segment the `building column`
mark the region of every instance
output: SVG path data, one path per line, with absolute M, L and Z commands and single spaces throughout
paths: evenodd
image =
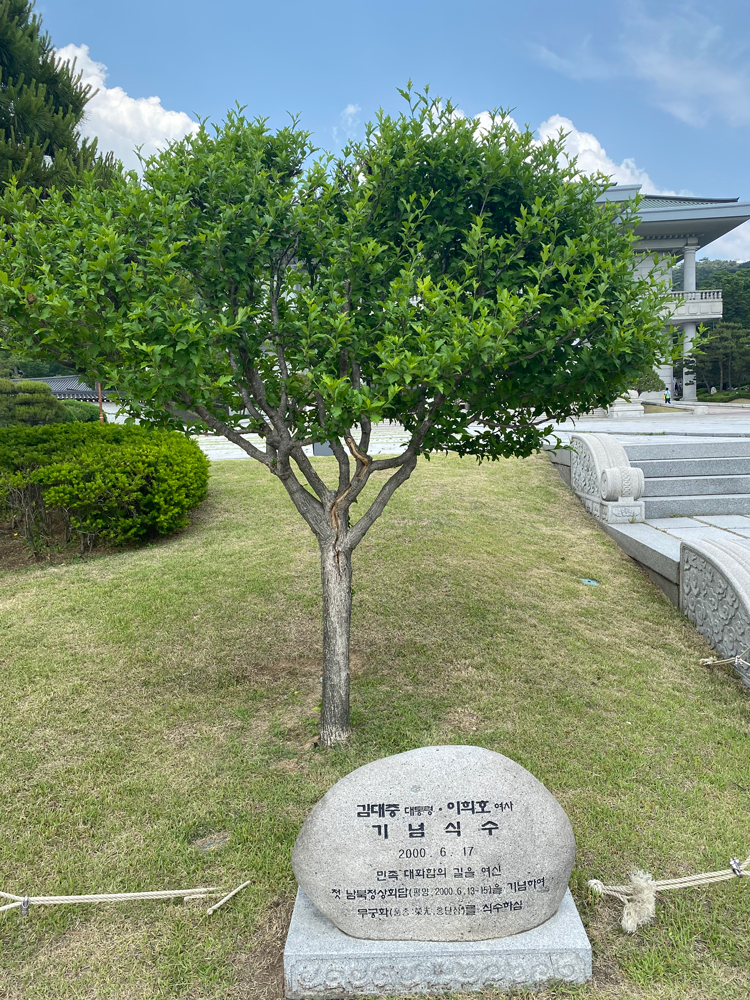
M 695 378 L 695 371 L 689 371 L 683 366 L 683 387 L 682 398 L 687 401 L 695 401 L 697 398 L 697 394 Z M 683 326 L 684 337 L 683 346 L 683 358 L 687 359 L 693 346 L 697 324 L 693 323 L 685 323 Z
M 697 247 L 686 245 L 683 252 L 683 291 L 696 291 L 696 266 L 695 259 Z M 683 387 L 682 398 L 689 401 L 697 398 L 696 392 L 695 373 L 683 370 Z M 688 357 L 693 346 L 696 329 L 696 322 L 685 322 L 683 326 L 684 335 L 683 356 L 684 360 Z
M 673 365 L 662 365 L 656 368 L 656 373 L 664 384 L 665 388 L 668 388 L 671 394 L 674 395 L 674 384 Z

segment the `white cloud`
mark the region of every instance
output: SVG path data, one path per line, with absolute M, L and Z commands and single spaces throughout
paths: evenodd
M 587 36 L 568 57 L 559 55 L 543 45 L 531 43 L 530 49 L 541 64 L 574 80 L 601 79 L 612 76 L 615 71 L 611 61 L 605 60 L 591 50 L 592 36 Z
M 353 137 L 360 123 L 360 118 L 361 108 L 358 104 L 350 103 L 340 112 L 340 125 L 332 127 L 334 142 L 345 141 Z
M 474 118 L 478 123 L 474 134 L 484 135 L 489 133 L 494 124 L 501 122 L 510 126 L 513 131 L 518 132 L 520 131 L 516 122 L 510 115 L 504 115 L 500 117 L 496 117 L 486 110 L 474 116 Z
M 750 76 L 747 71 L 747 56 L 743 46 L 726 40 L 720 25 L 691 7 L 686 11 L 672 10 L 666 16 L 656 17 L 650 16 L 641 2 L 632 2 L 628 30 L 623 39 L 623 50 L 636 76 L 652 85 L 656 101 L 662 108 L 689 125 L 702 126 L 716 115 L 735 127 L 750 124 Z
M 184 112 L 165 109 L 158 97 L 132 98 L 120 87 L 108 88 L 105 84 L 107 77 L 107 66 L 90 58 L 88 45 L 75 46 L 71 44 L 57 50 L 57 56 L 65 61 L 75 62 L 76 70 L 83 73 L 82 82 L 99 91 L 86 106 L 86 115 L 80 127 L 81 134 L 86 137 L 98 137 L 100 152 L 113 151 L 126 168 L 139 168 L 139 161 L 134 151 L 137 146 L 142 146 L 142 154 L 148 156 L 163 148 L 171 141 L 198 130 L 198 125 Z
M 353 127 L 359 123 L 359 115 L 361 111 L 361 107 L 357 104 L 350 103 L 345 107 L 341 113 L 341 119 L 343 124 L 348 127 Z
M 610 176 L 617 184 L 641 184 L 643 193 L 675 195 L 674 191 L 660 188 L 653 182 L 647 172 L 636 164 L 633 158 L 626 158 L 619 165 L 608 156 L 605 149 L 593 134 L 577 130 L 571 120 L 560 115 L 553 115 L 542 123 L 537 130 L 541 140 L 556 138 L 561 130 L 567 134 L 565 140 L 565 150 L 568 155 L 577 157 L 577 163 L 582 173 L 591 174 L 598 171 Z
M 529 47 L 539 63 L 574 80 L 603 80 L 617 77 L 636 79 L 646 84 L 648 98 L 668 113 L 693 126 L 702 126 L 715 116 L 736 127 L 750 125 L 750 77 L 745 40 L 740 33 L 725 32 L 712 11 L 709 17 L 691 3 L 661 5 L 658 16 L 641 0 L 628 0 L 619 9 L 620 28 L 614 42 L 603 41 L 593 46 L 591 35 L 559 52 L 537 43 Z
M 716 259 L 725 259 L 743 261 L 750 260 L 750 222 L 746 222 L 736 229 L 701 250 L 700 256 Z

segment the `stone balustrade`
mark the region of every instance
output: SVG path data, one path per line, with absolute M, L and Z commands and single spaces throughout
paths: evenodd
M 670 291 L 674 304 L 671 314 L 671 319 L 673 323 L 688 322 L 701 322 L 712 320 L 721 319 L 723 315 L 723 293 L 721 289 L 707 289 L 692 291 Z
M 645 520 L 645 505 L 641 498 L 644 488 L 644 478 L 642 470 L 632 467 L 623 446 L 609 434 L 573 434 L 570 442 L 571 448 L 552 451 L 551 457 L 559 472 L 577 495 L 588 511 L 599 520 L 609 524 L 631 523 Z

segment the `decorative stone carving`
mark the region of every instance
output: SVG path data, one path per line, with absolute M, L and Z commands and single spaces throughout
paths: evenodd
M 574 491 L 581 494 L 594 496 L 599 492 L 599 476 L 594 457 L 586 445 L 576 450 L 571 458 L 571 484 Z
M 544 956 L 536 960 L 530 968 L 526 962 L 511 958 L 491 963 L 464 958 L 459 962 L 436 959 L 416 965 L 409 969 L 395 968 L 379 959 L 361 960 L 356 964 L 322 961 L 289 970 L 296 987 L 295 995 L 331 996 L 356 994 L 365 995 L 389 993 L 400 994 L 415 992 L 424 993 L 460 992 L 494 987 L 507 988 L 557 979 L 581 983 L 591 977 L 584 959 L 574 956 Z
M 609 434 L 574 434 L 571 439 L 574 450 L 571 456 L 571 486 L 591 514 L 606 523 L 627 523 L 645 520 L 645 504 L 639 500 L 644 490 L 644 478 L 642 470 L 632 467 L 623 446 Z
M 701 540 L 681 543 L 680 590 L 680 605 L 683 612 L 712 646 L 725 658 L 741 655 L 750 645 L 750 548 L 739 541 L 715 541 Z M 750 669 L 738 664 L 737 670 L 743 682 L 750 687 Z
M 603 470 L 601 474 L 600 487 L 602 499 L 606 501 L 616 501 L 624 497 L 633 501 L 642 495 L 645 483 L 643 470 L 629 466 L 618 466 Z
M 504 938 L 470 942 L 374 941 L 347 936 L 318 911 L 300 888 L 284 952 L 285 996 L 294 1000 L 315 1000 L 319 998 L 421 994 L 434 995 L 471 990 L 518 988 L 555 979 L 583 983 L 591 977 L 591 948 L 570 892 L 566 892 L 560 907 L 555 915 L 538 927 Z

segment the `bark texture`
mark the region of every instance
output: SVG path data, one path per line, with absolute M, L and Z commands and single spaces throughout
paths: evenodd
M 321 743 L 326 746 L 346 740 L 350 733 L 349 696 L 349 652 L 352 599 L 352 576 L 351 553 L 332 544 L 321 543 L 320 548 L 323 603 L 323 677 L 320 734 Z

